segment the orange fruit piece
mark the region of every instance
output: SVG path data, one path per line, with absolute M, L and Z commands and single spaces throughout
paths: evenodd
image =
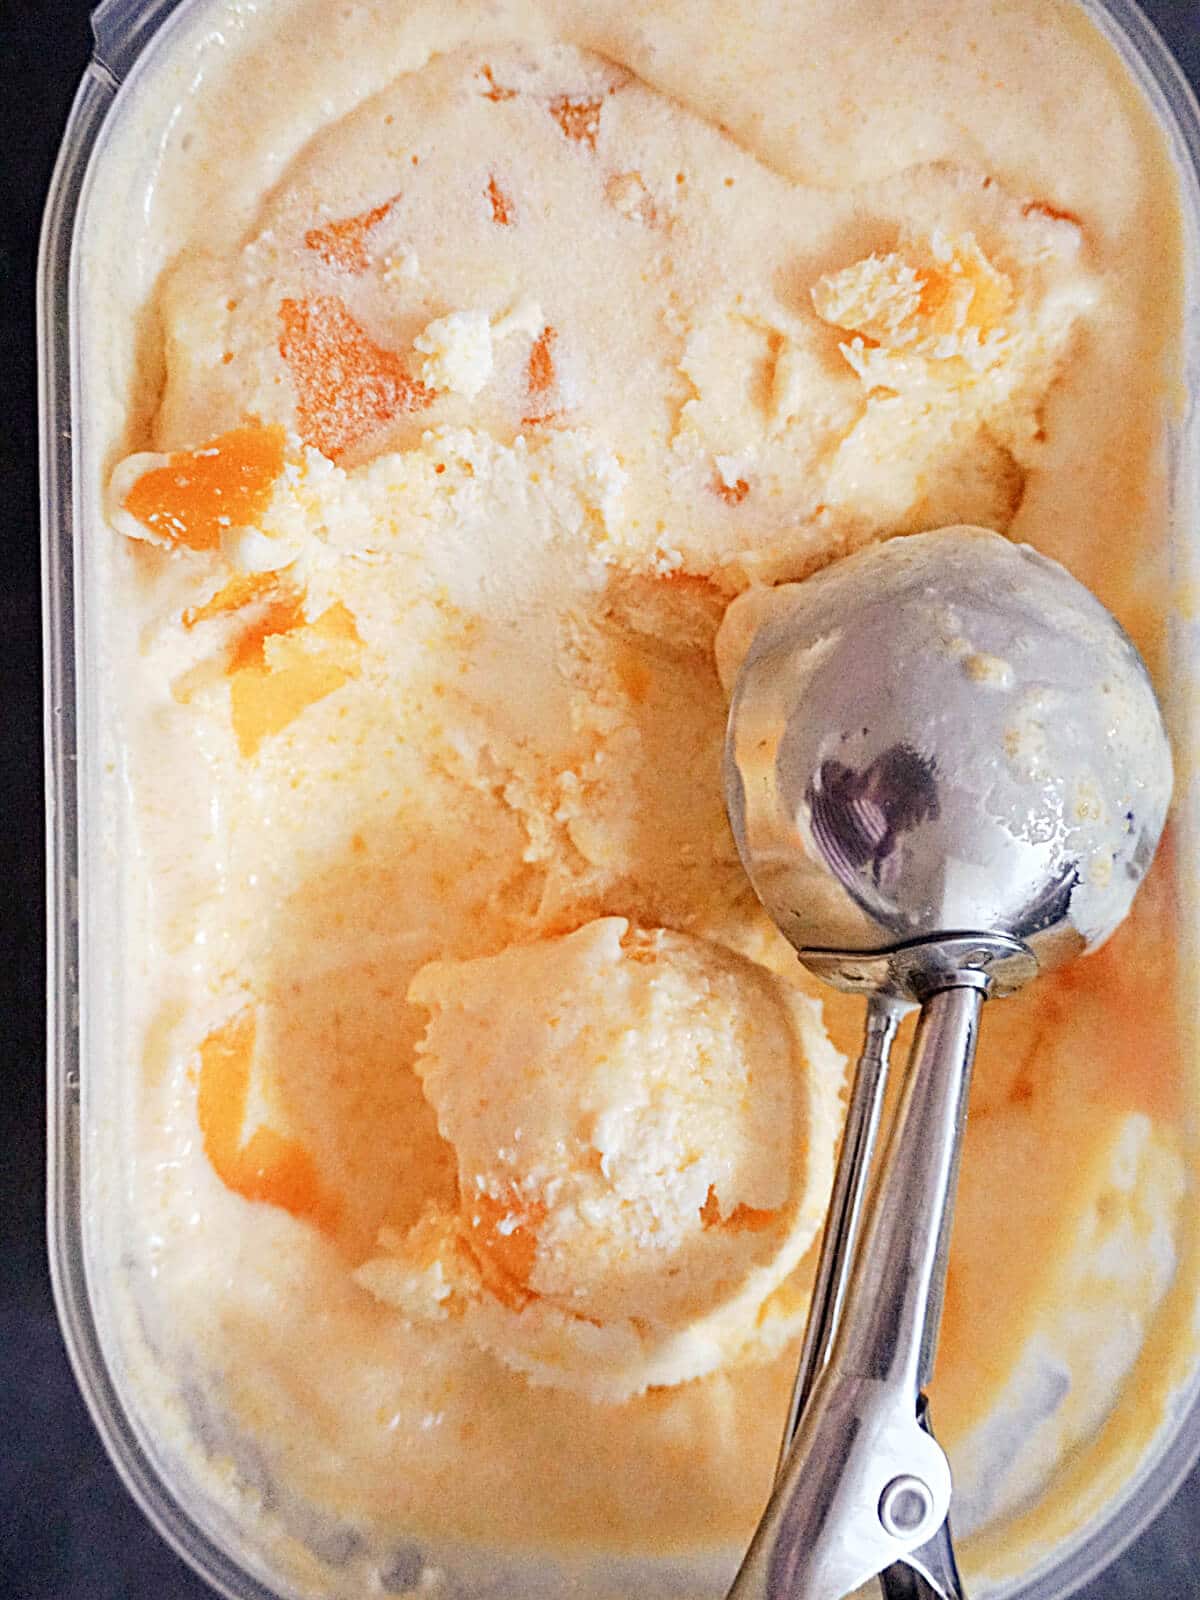
M 770 1227 L 778 1218 L 777 1210 L 754 1208 L 742 1203 L 736 1205 L 727 1218 L 722 1219 L 718 1200 L 714 1187 L 710 1185 L 705 1201 L 700 1210 L 701 1223 L 705 1229 L 719 1227 L 731 1232 L 758 1232 Z
M 499 226 L 510 226 L 514 219 L 513 201 L 500 187 L 495 176 L 491 175 L 486 193 L 491 204 L 493 219 Z
M 713 484 L 713 491 L 726 503 L 732 506 L 738 505 L 745 499 L 749 492 L 749 483 L 744 478 L 739 478 L 732 484 L 726 483 L 723 479 L 717 478 Z
M 488 86 L 483 92 L 485 98 L 497 103 L 502 101 L 511 99 L 516 97 L 518 91 L 498 85 L 495 80 L 492 67 L 485 63 L 480 70 L 480 74 L 484 79 Z
M 971 238 L 955 244 L 950 261 L 946 265 L 923 268 L 918 315 L 929 331 L 938 334 L 953 334 L 962 326 L 985 333 L 1000 324 L 1012 306 L 1012 280 L 995 268 Z M 964 310 L 960 303 L 964 289 L 970 294 Z
M 600 97 L 589 97 L 562 95 L 553 100 L 550 105 L 550 112 L 566 137 L 571 141 L 584 143 L 594 152 L 600 125 L 601 111 L 603 102 Z
M 255 1009 L 249 1005 L 207 1036 L 201 1045 L 197 1112 L 205 1153 L 222 1184 L 247 1199 L 275 1205 L 328 1231 L 336 1224 L 337 1205 L 323 1193 L 312 1157 L 300 1142 L 261 1124 L 245 1139 L 244 1129 L 257 1031 Z
M 1080 217 L 1075 212 L 1056 206 L 1045 200 L 1031 200 L 1022 207 L 1022 214 L 1025 218 L 1035 214 L 1044 216 L 1053 220 L 1066 221 L 1081 229 L 1083 225 Z
M 557 338 L 557 329 L 547 324 L 532 345 L 527 365 L 527 390 L 532 402 L 528 412 L 522 419 L 522 425 L 537 425 L 554 420 L 560 413 L 548 402 L 548 393 L 553 388 L 557 375 L 552 349 Z
M 152 469 L 137 479 L 123 501 L 124 509 L 150 530 L 176 545 L 199 551 L 216 549 L 226 528 L 254 525 L 264 510 L 284 466 L 284 428 L 250 423 L 226 432 L 196 449 L 173 453 L 166 465 Z
M 230 579 L 203 604 L 185 609 L 182 615 L 183 626 L 189 630 L 206 620 L 238 610 L 263 598 L 279 586 L 281 580 L 278 572 L 240 572 Z
M 367 239 L 371 231 L 388 213 L 401 197 L 396 195 L 363 213 L 308 230 L 305 236 L 305 246 L 316 252 L 331 266 L 356 274 L 366 271 L 370 261 Z
M 776 1210 L 751 1207 L 740 1202 L 720 1225 L 731 1232 L 759 1232 L 771 1227 L 777 1220 L 779 1214 Z
M 265 645 L 268 638 L 287 633 L 304 624 L 303 594 L 289 583 L 279 583 L 269 594 L 269 601 L 238 640 L 229 659 L 227 670 L 230 676 L 248 667 L 265 667 Z
M 281 336 L 279 347 L 296 389 L 298 431 L 305 442 L 333 460 L 398 415 L 430 405 L 434 393 L 408 374 L 399 355 L 376 344 L 337 296 L 319 295 L 298 300 L 285 298 L 280 305 Z
M 247 758 L 254 757 L 263 741 L 288 726 L 309 707 L 338 689 L 357 674 L 361 642 L 351 612 L 337 601 L 311 623 L 303 622 L 300 596 L 282 596 L 278 610 L 243 639 L 230 666 L 231 715 L 240 753 Z
M 551 326 L 546 326 L 532 346 L 528 364 L 528 388 L 531 395 L 544 393 L 552 387 L 555 380 L 555 366 L 552 352 L 558 331 Z
M 518 1310 L 536 1294 L 528 1287 L 537 1252 L 537 1227 L 545 1216 L 545 1207 L 538 1202 L 531 1206 L 515 1194 L 509 1199 L 497 1199 L 486 1193 L 478 1193 L 472 1199 L 470 1210 L 463 1218 L 461 1235 L 463 1244 L 487 1291 L 511 1309 Z M 522 1213 L 529 1219 L 513 1226 L 510 1220 L 514 1212 Z

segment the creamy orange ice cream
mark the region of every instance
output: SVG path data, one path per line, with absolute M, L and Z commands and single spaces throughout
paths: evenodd
M 94 858 L 124 957 L 94 1047 L 110 1075 L 96 1216 L 135 1405 L 258 1562 L 304 1594 L 395 1592 L 415 1583 L 412 1548 L 467 1586 L 471 1550 L 490 1575 L 514 1552 L 635 1557 L 651 1593 L 684 1561 L 696 1592 L 718 1592 L 766 1497 L 790 1387 L 861 1006 L 816 990 L 759 908 L 737 860 L 720 789 L 725 666 L 768 593 L 876 539 L 957 522 L 990 526 L 1059 558 L 1110 605 L 1162 670 L 1167 510 L 1163 451 L 1178 320 L 1178 202 L 1154 120 L 1097 34 L 1058 0 L 691 4 L 280 0 L 268 12 L 209 0 L 140 81 L 84 215 L 87 579 L 104 731 L 93 754 L 108 843 Z M 1100 955 L 989 1014 L 976 1081 L 937 1390 L 937 1418 L 975 1524 L 1032 1493 L 1106 1416 L 1177 1268 L 1182 1197 L 1180 1043 L 1169 1004 L 1141 1008 L 1147 971 L 1171 994 L 1174 942 L 1169 851 L 1127 929 Z M 1016 1385 L 1052 1396 L 1031 1453 L 1001 1429 Z M 1096 1383 L 1083 1373 L 1115 1299 L 1133 1307 Z M 1104 1271 L 1143 1241 L 1145 1271 Z M 1072 100 L 1046 89 L 1051 56 Z
M 458 1204 L 451 1212 L 436 1205 L 392 1253 L 359 1269 L 358 1280 L 402 1310 L 445 1316 L 457 1297 L 468 1335 L 532 1380 L 611 1399 L 698 1377 L 759 1346 L 772 1354 L 796 1327 L 798 1296 L 774 1296 L 811 1246 L 828 1202 L 843 1064 L 827 1041 L 816 1005 L 771 974 L 716 945 L 607 917 L 567 935 L 464 963 L 431 963 L 415 977 L 408 998 L 432 1012 L 416 1068 L 457 1164 Z

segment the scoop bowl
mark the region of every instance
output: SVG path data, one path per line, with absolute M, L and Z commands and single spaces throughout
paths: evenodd
M 1150 679 L 1135 646 L 1097 599 L 1055 562 L 983 528 L 959 527 L 887 541 L 768 596 L 732 697 L 725 756 L 726 801 L 742 862 L 768 912 L 799 952 L 877 952 L 946 935 L 1003 934 L 1025 946 L 1043 971 L 1101 944 L 1125 916 L 1158 844 L 1172 788 L 1171 752 Z

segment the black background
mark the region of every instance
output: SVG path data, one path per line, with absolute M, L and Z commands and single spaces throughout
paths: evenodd
M 106 1459 L 71 1378 L 51 1305 L 44 1249 L 44 1012 L 39 557 L 33 304 L 37 229 L 62 126 L 89 49 L 86 0 L 0 0 L 0 707 L 0 836 L 3 840 L 0 883 L 0 1268 L 0 1600 L 202 1600 L 211 1593 L 158 1539 L 123 1491 Z M 1084 1591 L 1087 1600 L 1177 1600 L 1200 1595 L 1200 1471 L 1156 1524 L 1108 1574 Z M 1200 85 L 1200 0 L 1145 0 L 1145 7 Z

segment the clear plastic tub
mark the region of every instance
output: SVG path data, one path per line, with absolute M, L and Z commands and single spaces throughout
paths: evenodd
M 128 92 L 142 75 L 154 73 L 174 32 L 202 15 L 206 0 L 105 0 L 94 15 L 96 51 L 76 97 L 51 190 L 43 237 L 39 296 L 49 872 L 49 1230 L 51 1263 L 59 1315 L 74 1370 L 103 1440 L 129 1490 L 165 1539 L 219 1591 L 238 1600 L 266 1600 L 295 1592 L 269 1573 L 260 1558 L 238 1558 L 238 1532 L 229 1508 L 200 1492 L 130 1398 L 119 1355 L 121 1333 L 100 1289 L 95 1265 L 105 1222 L 97 1175 L 107 1120 L 120 1115 L 120 1103 L 101 1099 L 91 1071 L 103 1030 L 105 926 L 120 911 L 97 894 L 99 860 L 111 846 L 90 803 L 94 766 L 102 757 L 89 637 L 89 583 L 80 512 L 84 466 L 81 421 L 87 393 L 80 357 L 78 228 L 93 175 Z M 981 1592 L 997 1600 L 1061 1600 L 1112 1562 L 1167 1502 L 1200 1453 L 1200 1361 L 1196 1360 L 1196 1307 L 1175 1305 L 1174 1326 L 1189 1357 L 1150 1442 L 1097 1509 L 1084 1487 L 1058 1516 L 1048 1553 L 1041 1537 L 1023 1550 L 1016 1527 Z M 1187 261 L 1186 402 L 1170 436 L 1176 594 L 1191 595 L 1200 569 L 1200 140 L 1200 112 L 1188 84 L 1144 15 L 1130 0 L 1081 0 L 1082 7 L 1112 41 L 1159 119 L 1172 148 L 1184 191 Z M 479 1592 L 646 1592 L 645 1573 L 636 1563 L 608 1562 L 600 1575 L 542 1562 L 496 1557 L 477 1567 Z M 1196 745 L 1196 685 L 1200 680 L 1200 633 L 1183 600 L 1173 620 L 1171 703 L 1184 774 Z M 1185 971 L 1195 972 L 1200 911 L 1200 787 L 1193 780 L 1180 797 L 1181 883 L 1187 905 Z M 655 1576 L 656 1592 L 712 1592 L 703 1570 L 679 1566 Z M 969 1581 L 976 1566 L 970 1543 L 962 1554 Z

